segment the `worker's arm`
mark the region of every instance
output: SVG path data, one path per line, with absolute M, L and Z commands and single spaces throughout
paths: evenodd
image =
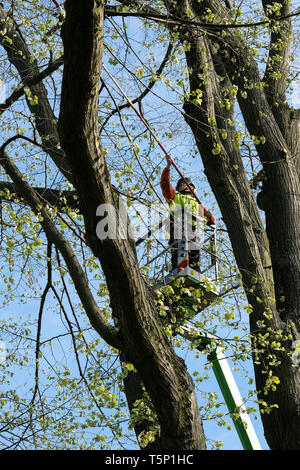
M 162 191 L 163 195 L 168 203 L 172 202 L 174 200 L 176 193 L 175 189 L 173 187 L 170 182 L 170 170 L 171 164 L 168 160 L 166 168 L 163 171 L 161 177 L 160 184 Z
M 216 223 L 216 218 L 202 203 L 202 207 L 204 211 L 204 216 L 207 220 L 207 224 L 210 225 L 215 225 Z

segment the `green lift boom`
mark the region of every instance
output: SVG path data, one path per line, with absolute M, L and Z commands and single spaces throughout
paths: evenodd
M 207 355 L 209 361 L 211 362 L 213 371 L 232 419 L 241 443 L 244 450 L 261 450 L 260 444 L 245 407 L 227 360 L 224 354 L 224 350 L 219 339 L 211 335 L 202 332 L 192 327 L 186 325 L 178 328 L 177 332 L 184 338 L 197 344 L 196 348 L 202 352 L 209 351 Z M 189 309 L 188 304 L 185 308 Z

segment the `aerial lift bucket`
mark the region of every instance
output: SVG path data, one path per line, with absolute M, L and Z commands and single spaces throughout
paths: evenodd
M 188 239 L 184 234 L 181 240 L 176 242 L 177 258 L 177 266 L 168 272 L 161 282 L 156 283 L 155 289 L 171 286 L 175 295 L 180 296 L 180 307 L 187 312 L 186 318 L 191 318 L 217 300 L 221 294 L 218 283 L 218 258 L 216 254 L 216 227 L 205 227 L 202 234 L 209 232 L 207 236 L 193 243 L 193 249 L 198 248 L 210 256 L 210 262 L 205 266 L 201 265 L 201 255 L 199 269 L 194 269 L 189 266 L 189 253 L 190 247 Z M 228 409 L 242 446 L 244 450 L 261 450 L 260 444 L 244 404 L 224 353 L 224 349 L 219 338 L 199 330 L 181 321 L 173 326 L 173 335 L 179 334 L 184 338 L 194 343 L 199 351 L 206 353 Z M 156 259 L 161 255 L 172 249 L 172 245 L 154 258 Z M 151 259 L 147 264 L 151 263 L 155 259 Z M 213 277 L 208 276 L 213 272 Z
M 217 300 L 220 294 L 218 282 L 218 260 L 216 254 L 216 226 L 206 226 L 204 219 L 196 218 L 201 230 L 191 242 L 185 230 L 181 239 L 176 241 L 177 265 L 166 274 L 163 279 L 156 283 L 155 289 L 165 286 L 171 286 L 175 295 L 179 295 L 182 300 L 198 312 L 202 310 L 212 303 Z M 190 250 L 199 251 L 199 267 L 191 267 L 189 263 L 189 254 Z M 168 252 L 174 248 L 174 244 L 169 247 Z M 196 295 L 188 295 L 193 292 Z M 206 258 L 204 263 L 204 253 Z

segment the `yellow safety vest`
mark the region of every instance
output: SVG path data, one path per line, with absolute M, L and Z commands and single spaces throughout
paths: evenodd
M 193 196 L 179 193 L 176 193 L 174 200 L 169 204 L 169 207 L 170 213 L 174 213 L 176 210 L 185 208 L 192 214 L 196 216 L 199 216 L 199 204 L 195 199 Z
M 192 234 L 197 228 L 197 220 L 192 216 L 199 216 L 199 204 L 193 196 L 179 193 L 176 193 L 174 200 L 169 204 L 170 218 L 170 238 L 169 242 L 171 243 L 176 239 L 180 239 L 184 233 L 189 233 L 188 237 L 193 236 Z

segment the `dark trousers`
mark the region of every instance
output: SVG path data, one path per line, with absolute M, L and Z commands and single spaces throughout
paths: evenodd
M 199 250 L 190 250 L 188 253 L 188 266 L 196 271 L 200 272 L 200 261 Z M 172 270 L 176 269 L 178 265 L 178 250 L 176 246 L 176 244 L 171 250 L 171 258 Z

